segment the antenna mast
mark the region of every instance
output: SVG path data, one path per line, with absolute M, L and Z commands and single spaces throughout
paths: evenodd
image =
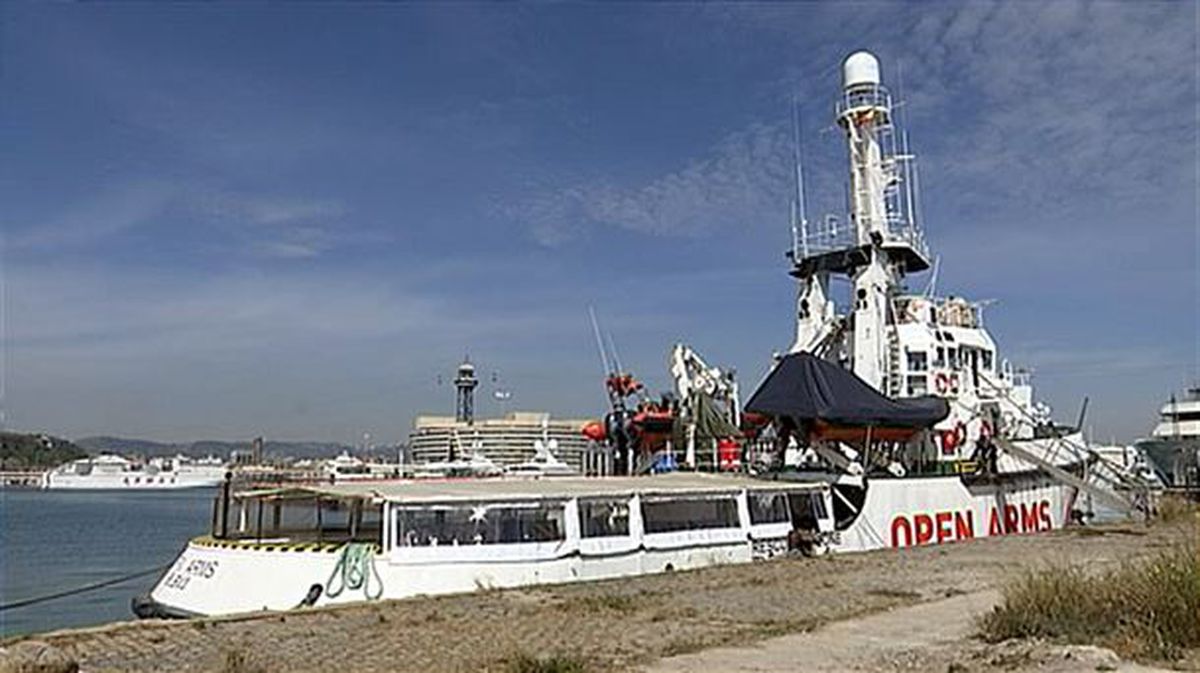
M 607 355 L 605 351 L 597 319 L 595 314 L 594 307 L 588 306 L 589 313 L 599 353 L 604 371 L 603 374 L 606 377 L 613 373 L 608 361 Z
M 801 126 L 800 110 L 797 97 L 793 96 L 793 113 L 792 118 L 793 132 L 795 176 L 795 194 L 792 217 L 793 241 L 793 258 L 797 259 L 797 245 L 806 256 L 808 252 L 807 221 L 804 182 L 803 180 Z

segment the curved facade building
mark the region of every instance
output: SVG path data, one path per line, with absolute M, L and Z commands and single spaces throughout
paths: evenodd
M 555 456 L 583 474 L 606 474 L 608 470 L 601 451 L 581 433 L 581 429 L 590 419 L 555 419 L 545 412 L 512 412 L 502 418 L 476 419 L 472 422 L 457 420 L 454 416 L 416 416 L 413 430 L 409 437 L 409 459 L 414 463 L 445 461 L 474 453 L 487 458 L 502 467 L 530 461 L 535 455 L 534 443 L 538 440 L 557 440 Z

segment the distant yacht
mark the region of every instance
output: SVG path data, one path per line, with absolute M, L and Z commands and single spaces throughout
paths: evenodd
M 1167 486 L 1194 487 L 1200 486 L 1200 384 L 1189 389 L 1183 401 L 1173 397 L 1160 409 L 1160 419 L 1150 437 L 1140 440 L 1135 444 L 1150 460 Z
M 223 479 L 227 468 L 222 460 L 215 458 L 196 459 L 181 455 L 170 457 L 155 457 L 144 463 L 139 463 L 115 454 L 102 454 L 97 456 L 75 460 L 64 464 L 46 473 L 43 477 L 41 485 L 42 489 L 91 489 L 95 490 L 118 489 L 158 490 L 209 487 L 218 485 Z
M 509 476 L 528 476 L 532 477 L 551 476 L 580 476 L 579 472 L 570 465 L 557 457 L 555 453 L 558 447 L 558 443 L 556 439 L 551 438 L 545 441 L 541 439 L 535 440 L 534 445 L 535 455 L 531 460 L 505 466 L 505 474 Z

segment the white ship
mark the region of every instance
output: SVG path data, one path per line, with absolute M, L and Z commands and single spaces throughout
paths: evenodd
M 877 58 L 859 51 L 843 62 L 843 90 L 835 109 L 836 122 L 845 134 L 849 156 L 848 223 L 830 216 L 815 225 L 807 221 L 799 160 L 790 274 L 798 280 L 795 341 L 745 407 L 768 424 L 763 432 L 781 454 L 786 446 L 798 447 L 814 458 L 803 478 L 823 478 L 834 484 L 836 529 L 834 549 L 853 550 L 946 542 L 983 536 L 1052 530 L 1081 515 L 1076 500 L 1081 491 L 1113 508 L 1130 513 L 1145 493 L 1088 447 L 1078 429 L 1053 424 L 1048 406 L 1035 402 L 1030 378 L 1002 358 L 984 323 L 981 302 L 936 295 L 932 290 L 911 292 L 906 280 L 931 268 L 930 254 L 917 219 L 916 174 L 906 137 L 897 128 L 891 94 L 882 83 Z M 848 287 L 838 311 L 832 280 L 843 279 Z
M 192 540 L 148 595 L 133 602 L 138 616 L 211 615 L 619 577 L 750 561 L 796 550 L 813 553 L 936 544 L 995 535 L 1032 533 L 1060 528 L 1076 517 L 1076 496 L 1082 491 L 1113 508 L 1132 511 L 1134 493 L 1083 440 L 1077 430 L 1053 425 L 1047 407 L 1035 403 L 1028 379 L 1001 358 L 975 303 L 904 290 L 905 276 L 929 269 L 929 255 L 914 217 L 912 175 L 906 147 L 897 152 L 890 94 L 881 84 L 877 59 L 861 51 L 847 58 L 837 118 L 847 137 L 851 158 L 850 227 L 810 227 L 798 207 L 792 274 L 800 281 L 795 341 L 748 402 L 746 418 L 775 456 L 792 448 L 810 457 L 802 470 L 772 473 L 772 478 L 692 473 L 597 478 L 412 480 L 375 485 L 363 482 L 224 493 L 216 502 L 213 534 Z M 713 469 L 745 463 L 724 459 L 718 438 L 692 432 L 683 463 L 694 468 L 711 447 Z M 696 373 L 709 370 L 696 358 L 676 357 L 676 376 L 705 395 L 721 389 L 697 385 Z M 849 310 L 836 312 L 829 282 L 838 275 L 851 282 Z M 667 409 L 629 410 L 634 422 L 674 423 Z M 480 460 L 473 455 L 432 465 L 437 476 Z M 592 439 L 625 435 L 588 426 Z M 621 400 L 636 382 L 622 374 Z M 616 461 L 632 470 L 636 460 Z
M 1177 487 L 1200 487 L 1200 385 L 1188 390 L 1183 400 L 1174 397 L 1161 408 L 1159 421 L 1149 437 L 1138 441 L 1135 445 L 1147 456 L 1166 485 Z
M 138 463 L 115 454 L 103 454 L 93 457 L 85 458 L 66 463 L 46 473 L 42 479 L 41 487 L 45 489 L 142 490 L 156 490 L 210 487 L 218 485 L 224 479 L 227 469 L 223 462 L 215 458 L 196 459 L 181 455 L 173 457 L 155 457 L 144 463 Z

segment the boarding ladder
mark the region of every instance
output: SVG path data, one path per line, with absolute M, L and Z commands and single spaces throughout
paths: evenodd
M 1060 481 L 1127 515 L 1138 513 L 1148 516 L 1150 509 L 1150 485 L 1140 478 L 1126 474 L 1085 444 L 1080 445 L 1062 436 L 1057 430 L 1052 427 L 1051 448 L 1045 455 L 1038 455 L 1019 446 L 1010 440 L 997 436 L 992 441 L 1000 449 L 1021 460 L 1036 466 Z M 980 379 L 995 392 L 1003 396 L 1031 422 L 1037 422 L 1026 408 L 1012 400 L 1009 392 L 998 385 L 980 371 Z M 1063 457 L 1067 457 L 1083 465 L 1084 473 L 1080 476 L 1060 466 L 1059 458 Z

